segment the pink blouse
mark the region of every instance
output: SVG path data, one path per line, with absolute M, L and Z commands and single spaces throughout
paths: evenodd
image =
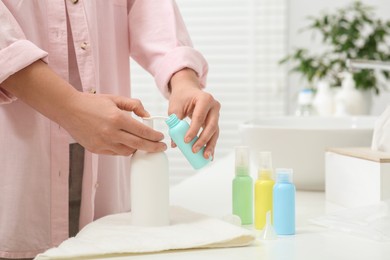
M 37 60 L 42 59 L 62 77 L 84 92 L 110 93 L 125 96 L 130 96 L 129 56 L 136 60 L 139 64 L 153 75 L 157 85 L 164 96 L 169 97 L 167 85 L 173 73 L 183 68 L 188 67 L 196 71 L 204 86 L 207 72 L 207 63 L 198 51 L 194 50 L 182 19 L 173 0 L 18 0 L 1 0 L 0 5 L 0 257 L 28 258 L 59 244 L 68 237 L 68 198 L 69 144 L 73 141 L 69 134 L 57 124 L 51 121 L 11 95 L 1 88 L 1 84 L 6 78 Z M 129 157 L 115 156 L 104 156 L 86 152 L 85 160 L 80 221 L 80 228 L 97 218 L 106 215 L 130 210 L 129 185 Z

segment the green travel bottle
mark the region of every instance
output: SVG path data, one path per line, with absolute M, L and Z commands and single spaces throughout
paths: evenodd
M 236 160 L 235 158 L 235 177 L 232 184 L 232 198 L 233 214 L 239 216 L 243 225 L 249 225 L 253 223 L 253 181 L 249 173 L 249 147 L 245 146 L 240 146 L 235 149 Z

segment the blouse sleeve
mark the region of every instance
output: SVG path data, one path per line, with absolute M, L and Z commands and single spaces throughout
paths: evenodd
M 191 68 L 196 72 L 200 80 L 202 88 L 206 85 L 206 78 L 208 70 L 208 65 L 205 59 L 198 51 L 194 49 L 183 20 L 176 4 L 173 0 L 135 0 L 130 3 L 129 20 L 129 35 L 130 53 L 131 57 L 145 69 L 154 76 L 157 86 L 165 97 L 169 98 L 168 84 L 173 74 L 178 71 L 184 68 Z
M 25 36 L 17 22 L 3 2 L 0 0 L 0 105 L 12 102 L 17 99 L 13 95 L 1 88 L 1 83 L 13 74 L 26 67 L 34 62 L 47 56 L 47 53 L 38 47 L 30 41 L 26 40 Z

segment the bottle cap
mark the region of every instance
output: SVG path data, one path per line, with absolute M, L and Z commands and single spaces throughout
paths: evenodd
M 259 153 L 259 158 L 258 177 L 260 179 L 270 179 L 272 174 L 272 153 L 268 151 L 264 151 Z
M 235 148 L 235 164 L 236 172 L 235 170 L 236 175 L 249 175 L 249 147 L 247 146 L 238 146 L 236 147 Z
M 293 181 L 293 169 L 285 168 L 277 168 L 276 171 L 276 178 L 277 182 L 292 183 Z
M 314 94 L 312 89 L 304 89 L 299 92 L 298 100 L 298 104 L 303 105 L 310 105 L 312 102 Z

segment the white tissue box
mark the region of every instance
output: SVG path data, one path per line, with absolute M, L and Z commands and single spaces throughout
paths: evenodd
M 330 148 L 326 151 L 325 160 L 325 185 L 326 199 L 331 202 L 347 207 L 356 207 L 374 204 L 383 200 L 390 198 L 390 153 L 386 153 L 374 151 L 367 147 L 365 148 Z

